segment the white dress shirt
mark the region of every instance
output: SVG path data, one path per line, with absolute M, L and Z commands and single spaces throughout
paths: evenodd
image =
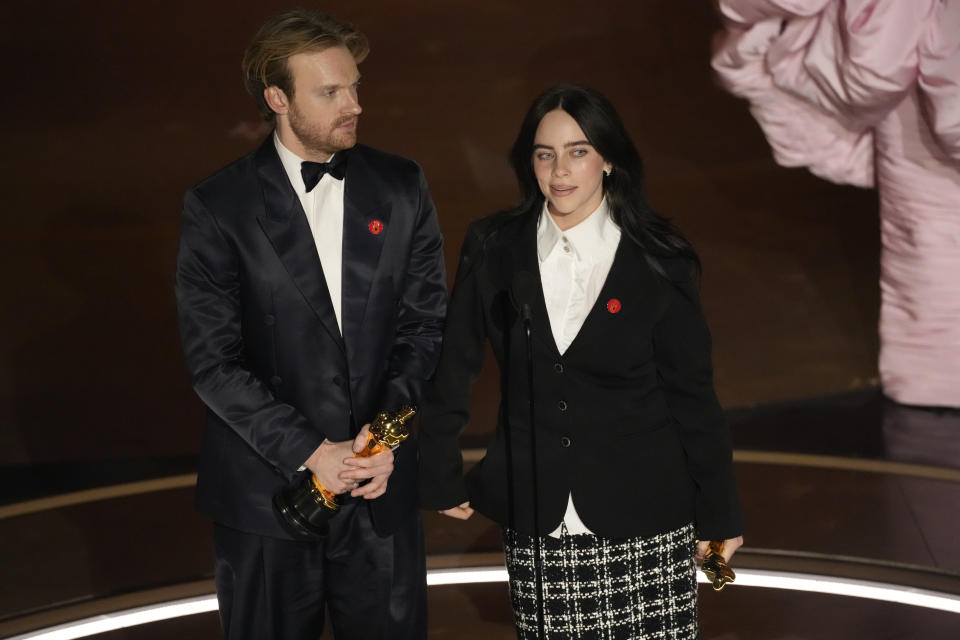
M 563 354 L 577 336 L 587 316 L 597 299 L 613 263 L 621 232 L 610 216 L 605 198 L 593 213 L 575 226 L 564 231 L 559 228 L 550 215 L 545 204 L 538 222 L 537 242 L 540 276 L 551 330 L 559 352 Z M 591 533 L 578 516 L 570 494 L 562 525 L 548 535 L 558 538 L 565 527 L 568 534 Z
M 301 172 L 301 164 L 304 160 L 300 158 L 281 143 L 278 136 L 274 133 L 274 141 L 278 154 L 291 183 L 300 200 L 308 221 L 318 253 L 339 329 L 342 336 L 341 307 L 341 281 L 345 178 L 340 181 L 325 173 L 314 188 L 307 194 Z

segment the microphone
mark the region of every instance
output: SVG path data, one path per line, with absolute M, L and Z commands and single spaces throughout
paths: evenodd
M 532 324 L 532 313 L 531 309 L 533 301 L 538 293 L 538 282 L 535 276 L 529 272 L 525 271 L 519 271 L 514 276 L 510 289 L 511 299 L 518 312 L 519 312 L 529 337 L 531 322 Z
M 534 373 L 531 307 L 534 299 L 539 295 L 539 279 L 528 271 L 518 271 L 514 276 L 511 284 L 510 293 L 514 305 L 519 312 L 522 320 L 526 342 L 527 378 L 529 411 L 531 481 L 531 488 L 533 508 L 535 594 L 537 609 L 538 638 L 544 638 L 544 621 L 543 572 L 541 552 L 539 512 L 539 495 L 537 473 L 538 469 L 537 464 L 534 391 Z

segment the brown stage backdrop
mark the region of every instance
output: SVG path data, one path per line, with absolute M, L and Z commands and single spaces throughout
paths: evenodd
M 606 92 L 618 107 L 647 161 L 651 201 L 692 237 L 704 260 L 703 298 L 714 332 L 718 390 L 727 407 L 814 395 L 871 385 L 876 372 L 877 228 L 873 193 L 828 185 L 798 170 L 777 168 L 746 107 L 715 87 L 708 66 L 710 40 L 719 24 L 709 0 L 470 2 L 431 0 L 399 3 L 373 0 L 326 6 L 365 29 L 374 46 L 363 72 L 361 140 L 420 161 L 430 181 L 447 241 L 448 264 L 454 266 L 467 221 L 515 201 L 516 191 L 504 158 L 525 107 L 539 90 L 556 81 L 580 81 Z M 10 465 L 190 455 L 197 451 L 201 410 L 183 371 L 176 330 L 172 284 L 182 194 L 190 185 L 256 146 L 261 136 L 254 107 L 242 89 L 238 63 L 246 43 L 263 18 L 289 5 L 279 2 L 204 2 L 176 0 L 155 6 L 116 0 L 83 1 L 8 2 L 0 29 L 0 59 L 5 60 L 4 123 L 0 243 L 3 303 L 0 319 L 0 467 Z M 472 434 L 487 432 L 494 416 L 494 376 L 486 376 L 477 386 Z

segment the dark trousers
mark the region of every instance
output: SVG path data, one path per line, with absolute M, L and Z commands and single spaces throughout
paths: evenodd
M 221 622 L 228 640 L 316 640 L 323 632 L 325 606 L 329 610 L 335 640 L 417 640 L 426 638 L 426 570 L 421 520 L 419 514 L 412 515 L 392 536 L 379 537 L 374 530 L 367 505 L 359 501 L 343 505 L 339 514 L 331 520 L 329 537 L 319 542 L 283 540 L 244 533 L 214 523 L 215 577 Z

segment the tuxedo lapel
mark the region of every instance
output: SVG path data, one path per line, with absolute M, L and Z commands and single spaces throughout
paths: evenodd
M 392 207 L 384 188 L 378 182 L 378 178 L 368 167 L 361 152 L 355 149 L 349 157 L 345 189 L 342 263 L 342 313 L 344 337 L 348 344 L 355 344 L 351 339 L 363 324 L 368 303 L 379 264 L 383 246 L 391 231 L 390 219 Z
M 314 239 L 308 221 L 298 197 L 292 187 L 277 153 L 271 135 L 256 153 L 256 162 L 262 186 L 265 206 L 265 215 L 258 217 L 259 223 L 289 275 L 341 351 L 345 350 Z

